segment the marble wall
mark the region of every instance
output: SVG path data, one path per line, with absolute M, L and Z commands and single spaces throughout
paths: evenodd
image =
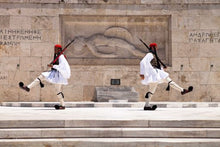
M 110 79 L 121 79 L 121 86 L 132 86 L 140 95 L 139 101 L 144 101 L 144 96 L 147 91 L 148 87 L 141 85 L 139 75 L 139 62 L 146 52 L 145 47 L 139 42 L 138 37 L 142 38 L 146 43 L 157 42 L 160 48 L 159 55 L 163 60 L 169 66 L 168 71 L 172 79 L 177 83 L 185 88 L 189 85 L 194 85 L 194 92 L 183 96 L 175 90 L 165 91 L 167 85 L 161 84 L 158 89 L 152 101 L 220 101 L 220 23 L 220 2 L 217 0 L 156 0 L 66 0 L 62 1 L 56 0 L 46 0 L 42 1 L 36 0 L 0 0 L 0 101 L 56 101 L 56 94 L 54 89 L 54 85 L 48 84 L 42 89 L 38 86 L 32 89 L 29 94 L 19 89 L 18 84 L 21 80 L 25 83 L 29 83 L 33 80 L 42 72 L 48 70 L 47 65 L 53 58 L 53 45 L 59 43 L 63 45 L 69 42 L 73 37 L 77 40 L 65 53 L 71 66 L 72 75 L 69 81 L 69 85 L 63 87 L 66 101 L 90 101 L 95 99 L 95 86 L 110 86 Z

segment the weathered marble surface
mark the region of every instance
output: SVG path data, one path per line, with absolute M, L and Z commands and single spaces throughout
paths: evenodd
M 129 102 L 137 102 L 139 98 L 139 96 L 137 92 L 135 91 L 134 87 L 124 86 L 106 86 L 104 87 L 98 87 L 94 88 L 96 89 L 96 101 L 101 102 L 108 102 L 112 100 L 125 100 Z
M 110 79 L 115 78 L 121 79 L 121 86 L 132 86 L 139 94 L 139 101 L 144 101 L 144 96 L 147 91 L 148 87 L 140 84 L 139 71 L 139 67 L 138 63 L 143 55 L 141 51 L 145 51 L 145 47 L 138 41 L 137 37 L 142 37 L 146 43 L 157 42 L 161 49 L 159 53 L 169 66 L 168 71 L 172 79 L 181 86 L 185 88 L 190 85 L 194 85 L 194 92 L 183 96 L 173 89 L 169 92 L 165 92 L 166 85 L 160 85 L 157 90 L 152 100 L 157 101 L 220 101 L 219 83 L 220 61 L 220 54 L 219 50 L 220 44 L 220 4 L 219 0 L 197 0 L 189 1 L 183 0 L 179 1 L 175 0 L 160 0 L 156 1 L 152 0 L 111 0 L 106 1 L 100 0 L 66 0 L 64 4 L 58 0 L 51 1 L 27 0 L 0 0 L 0 101 L 55 101 L 57 100 L 53 85 L 47 84 L 45 88 L 41 90 L 38 86 L 29 93 L 22 92 L 17 86 L 18 82 L 30 83 L 34 78 L 47 69 L 46 65 L 53 59 L 53 46 L 57 43 L 65 44 L 69 38 L 74 37 L 85 38 L 75 46 L 88 45 L 85 49 L 90 49 L 95 46 L 97 52 L 81 54 L 79 59 L 75 53 L 82 53 L 80 49 L 76 51 L 72 50 L 66 53 L 71 65 L 72 76 L 69 81 L 69 85 L 63 87 L 66 101 L 90 101 L 95 99 L 95 87 L 100 86 L 110 86 Z M 116 59 L 102 58 L 90 55 L 100 55 L 96 53 L 118 55 Z M 111 36 L 120 44 L 116 51 L 115 46 L 111 48 Z M 103 38 L 94 38 L 95 33 L 101 33 Z M 139 49 L 138 52 L 131 52 L 134 47 Z M 90 36 L 90 43 L 83 43 L 83 41 L 87 41 Z M 115 28 L 109 30 L 112 25 Z M 108 36 L 106 40 L 103 36 Z M 121 47 L 124 51 L 119 51 Z M 130 52 L 126 52 L 128 48 Z

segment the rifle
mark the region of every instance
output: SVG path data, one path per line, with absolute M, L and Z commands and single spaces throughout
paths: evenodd
M 143 40 L 139 38 L 139 39 L 150 51 L 150 48 Z
M 74 39 L 69 43 L 68 43 L 60 53 L 50 64 L 54 64 L 59 58 L 61 55 L 62 53 L 63 55 L 63 52 L 68 48 L 66 47 L 70 46 L 70 44 L 74 42 L 75 39 Z

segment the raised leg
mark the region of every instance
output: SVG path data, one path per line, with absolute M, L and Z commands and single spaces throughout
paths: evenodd
M 166 78 L 164 82 L 168 83 L 167 91 L 168 90 L 169 92 L 169 86 L 175 89 L 180 92 L 181 92 L 182 96 L 183 95 L 192 91 L 193 91 L 193 86 L 189 86 L 188 89 L 184 89 L 178 85 L 174 82 L 168 77 L 169 78 Z
M 24 90 L 28 92 L 29 92 L 31 88 L 32 88 L 38 84 L 40 84 L 41 88 L 45 87 L 44 86 L 44 85 L 41 81 L 45 80 L 45 77 L 42 75 L 41 75 L 37 78 L 31 83 L 27 86 L 25 86 L 23 82 L 19 82 L 19 87 Z
M 41 82 L 41 81 L 45 80 L 45 77 L 42 75 L 39 76 L 39 77 L 35 79 L 32 83 L 30 83 L 27 87 L 30 89 L 34 87 L 39 84 L 40 84 L 41 87 L 44 87 Z

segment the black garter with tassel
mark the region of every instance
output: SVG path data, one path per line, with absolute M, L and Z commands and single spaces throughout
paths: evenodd
M 40 82 L 40 87 L 43 88 L 44 86 L 44 85 L 39 78 L 37 78 Z
M 171 82 L 168 82 L 168 87 L 167 85 L 166 91 L 170 91 L 170 83 L 173 81 L 169 81 Z

